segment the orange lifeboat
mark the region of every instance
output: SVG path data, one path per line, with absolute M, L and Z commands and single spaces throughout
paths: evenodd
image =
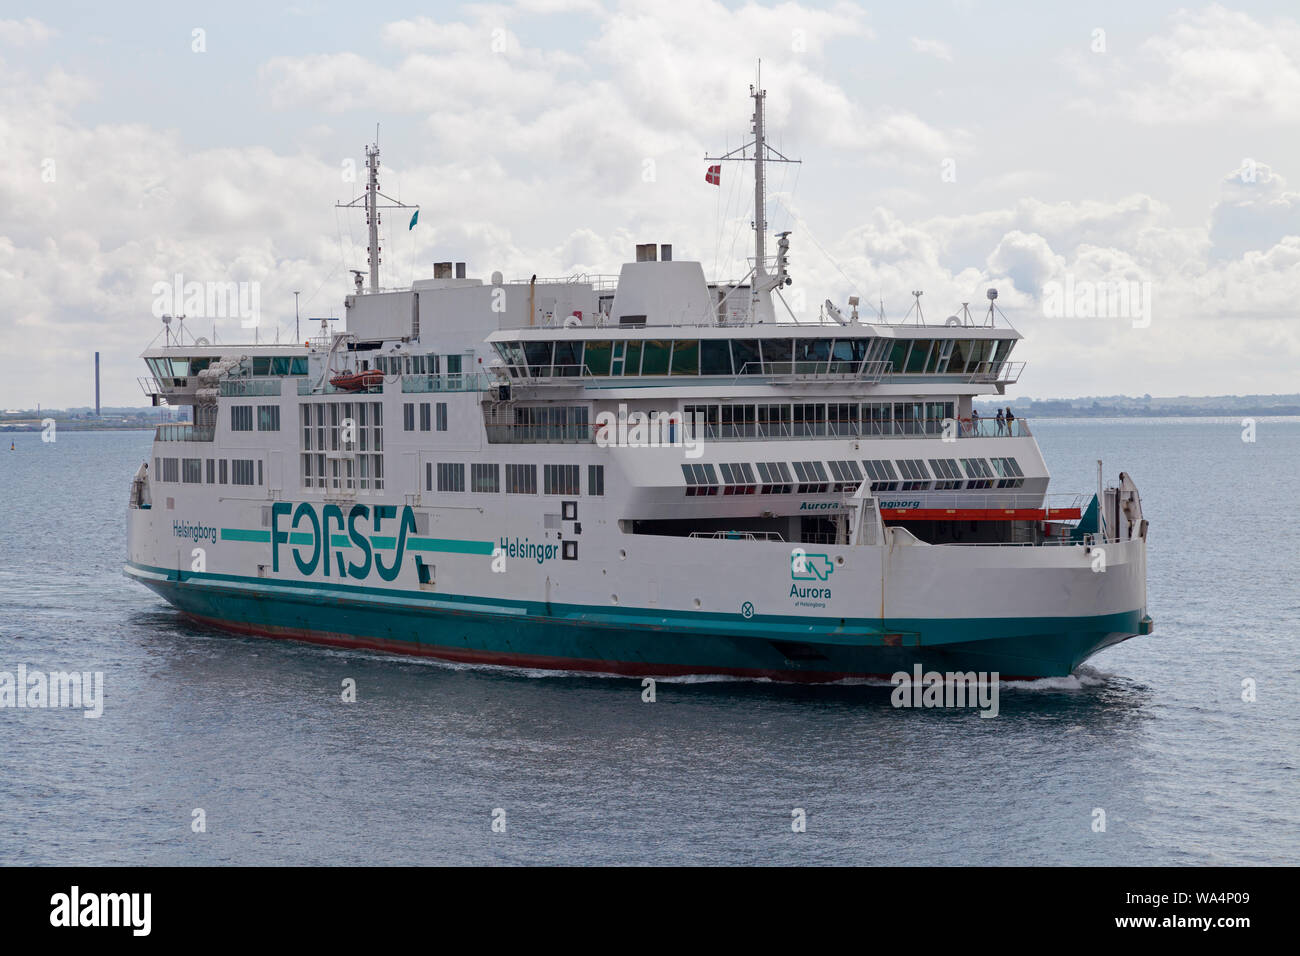
M 382 386 L 384 375 L 380 370 L 371 370 L 337 374 L 330 379 L 330 384 L 337 389 L 350 392 L 365 391 Z

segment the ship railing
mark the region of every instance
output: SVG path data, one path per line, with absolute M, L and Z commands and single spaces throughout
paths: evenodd
M 281 378 L 263 377 L 255 378 L 231 378 L 219 380 L 219 394 L 223 397 L 280 396 L 282 389 L 282 382 Z
M 297 391 L 299 395 L 313 395 L 330 394 L 351 395 L 382 394 L 384 390 L 383 383 L 360 389 L 346 389 L 337 387 L 326 381 L 317 382 L 310 378 L 298 378 L 297 383 Z
M 1018 362 L 984 363 L 966 375 L 967 382 L 971 384 L 1012 384 L 1017 382 L 1027 362 Z
M 736 441 L 773 439 L 784 440 L 890 437 L 913 438 L 950 438 L 1033 437 L 1029 427 L 1024 418 L 1016 418 L 1012 423 L 997 423 L 995 419 L 981 418 L 977 420 L 937 418 L 923 419 L 859 421 L 839 419 L 817 419 L 794 422 L 748 422 L 736 423 L 694 422 L 688 414 L 683 422 L 688 437 L 705 440 Z
M 480 392 L 487 391 L 494 381 L 493 377 L 485 373 L 476 372 L 464 373 L 422 374 L 405 374 L 401 376 L 401 391 L 408 393 L 454 392 Z
M 802 382 L 849 381 L 875 384 L 895 374 L 892 361 L 878 361 L 870 362 L 829 359 L 811 360 L 791 360 L 745 362 L 732 378 L 735 385 L 753 384 L 755 377 L 763 377 L 773 384 L 797 384 Z
M 840 381 L 875 384 L 892 375 L 890 362 L 824 361 L 788 361 L 744 364 L 738 373 L 729 371 L 713 374 L 706 372 L 673 373 L 669 368 L 658 374 L 619 375 L 594 373 L 587 364 L 507 365 L 512 382 L 520 385 L 553 386 L 577 386 L 592 381 L 602 385 L 611 384 L 634 388 L 640 383 L 665 379 L 682 384 L 712 379 L 731 385 L 786 384 Z
M 493 444 L 538 443 L 545 444 L 564 443 L 594 443 L 596 426 L 583 423 L 566 424 L 536 423 L 490 423 L 485 425 L 488 441 Z
M 618 280 L 618 275 L 606 274 L 579 273 L 564 277 L 540 277 L 533 279 L 511 279 L 509 284 L 516 285 L 528 285 L 583 284 L 590 284 L 594 291 L 612 291 L 616 289 Z
M 215 425 L 196 425 L 189 423 L 169 423 L 156 426 L 155 441 L 190 441 L 211 442 L 215 440 Z
M 375 385 L 360 389 L 345 389 L 337 387 L 326 381 L 318 382 L 311 378 L 298 378 L 297 383 L 297 394 L 302 395 L 312 395 L 333 394 L 348 395 L 381 394 L 384 390 L 383 384 Z
M 1115 537 L 1102 538 L 1094 535 L 1087 535 L 1081 540 L 1067 535 L 1059 537 L 1046 537 L 1036 541 L 992 542 L 946 542 L 934 545 L 936 547 L 1067 547 L 1093 547 L 1123 544 L 1127 540 Z
M 1024 510 L 1047 511 L 1047 521 L 1076 520 L 1084 502 L 1084 495 L 1072 493 L 1038 493 L 951 491 L 931 491 L 881 490 L 877 482 L 871 493 L 879 500 L 882 511 L 954 509 L 965 511 L 1013 511 Z M 904 500 L 909 506 L 901 509 L 897 506 Z
M 692 539 L 768 541 L 784 542 L 784 538 L 778 532 L 726 531 L 715 531 L 713 532 L 691 532 L 688 537 Z

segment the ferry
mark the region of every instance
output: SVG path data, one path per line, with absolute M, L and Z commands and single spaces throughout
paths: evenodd
M 231 632 L 480 664 L 647 677 L 718 675 L 822 683 L 911 672 L 980 672 L 1019 680 L 1068 675 L 1100 650 L 1153 630 L 1146 597 L 1147 522 L 1136 485 L 1126 473 L 1088 493 L 1049 494 L 1049 470 L 1025 418 L 978 416 L 976 397 L 1004 395 L 1022 372 L 1020 338 L 988 289 L 988 313 L 966 307 L 936 324 L 916 309 L 898 323 L 826 299 L 817 321 L 798 322 L 780 293 L 790 283 L 790 233 L 767 235 L 765 165 L 789 161 L 766 142 L 762 85 L 751 87 L 753 139 L 708 168 L 711 183 L 725 160 L 753 164 L 755 250 L 745 277 L 718 282 L 663 243 L 639 243 L 617 276 L 471 278 L 464 262 L 440 262 L 407 289 L 379 285 L 381 210 L 402 207 L 379 192 L 379 147 L 366 147 L 367 189 L 356 201 L 369 223 L 369 268 L 344 300 L 345 326 L 290 344 L 218 344 L 166 327 L 164 343 L 143 352 L 153 404 L 189 408 L 188 421 L 162 424 L 129 489 L 127 574 L 195 621 Z

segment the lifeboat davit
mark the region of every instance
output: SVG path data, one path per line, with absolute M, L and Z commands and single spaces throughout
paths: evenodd
M 384 376 L 380 370 L 365 370 L 367 371 L 343 373 L 333 376 L 330 380 L 330 384 L 337 389 L 350 392 L 371 390 L 369 389 L 381 387 Z

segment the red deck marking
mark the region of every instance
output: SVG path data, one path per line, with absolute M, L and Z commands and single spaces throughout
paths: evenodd
M 929 521 L 952 520 L 987 521 L 1028 520 L 1056 520 L 1077 519 L 1081 517 L 1080 508 L 1022 509 L 964 509 L 942 508 L 881 508 L 882 519 L 897 521 Z

